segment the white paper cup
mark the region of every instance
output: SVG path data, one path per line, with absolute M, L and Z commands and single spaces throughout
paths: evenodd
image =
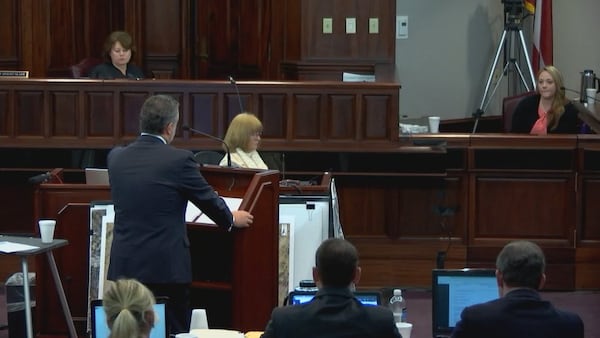
M 429 128 L 429 132 L 432 133 L 439 133 L 439 129 L 440 117 L 438 116 L 430 116 L 429 118 L 428 116 Z
M 208 329 L 207 317 L 205 309 L 193 309 L 191 317 L 190 330 L 197 329 Z
M 56 225 L 56 220 L 40 220 L 38 221 L 41 238 L 42 243 L 50 243 L 53 241 L 55 225 Z
M 413 325 L 410 323 L 402 322 L 396 323 L 396 325 L 398 330 L 402 337 L 403 338 L 410 338 L 411 333 Z
M 174 336 L 177 338 L 197 338 L 197 336 L 191 333 L 179 333 Z
M 588 107 L 593 106 L 595 103 L 595 98 L 597 90 L 596 88 L 587 88 L 586 91 L 586 95 Z

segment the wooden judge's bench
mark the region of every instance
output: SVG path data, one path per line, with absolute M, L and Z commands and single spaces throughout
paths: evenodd
M 346 238 L 357 246 L 363 271 L 360 286 L 364 288 L 430 286 L 432 269 L 442 263 L 447 267 L 493 267 L 499 249 L 512 239 L 530 239 L 541 245 L 547 256 L 548 289 L 600 289 L 600 169 L 600 137 L 594 134 L 537 136 L 491 133 L 476 134 L 453 132 L 442 123 L 442 134 L 426 134 L 403 137 L 398 136 L 398 84 L 320 82 L 238 82 L 242 106 L 256 114 L 264 123 L 261 151 L 280 171 L 275 183 L 283 176 L 308 178 L 330 172 L 338 193 L 340 218 Z M 3 192 L 0 201 L 5 207 L 0 216 L 10 221 L 0 231 L 12 233 L 35 233 L 35 220 L 40 217 L 68 211 L 86 217 L 85 204 L 96 192 L 109 199 L 105 186 L 101 190 L 82 184 L 81 163 L 73 159 L 82 153 L 93 152 L 93 165 L 102 166 L 107 151 L 115 145 L 130 142 L 138 133 L 137 119 L 141 104 L 148 95 L 162 93 L 172 95 L 181 102 L 180 124 L 223 137 L 228 121 L 240 111 L 240 100 L 230 83 L 189 81 L 3 80 L 0 85 L 0 180 Z M 82 282 L 87 278 L 79 267 L 88 257 L 73 257 L 65 246 L 55 252 L 73 315 L 79 318 L 79 330 L 85 323 L 86 310 Z M 69 194 L 56 193 L 59 202 L 42 208 L 44 191 L 58 189 L 59 184 L 30 185 L 26 178 L 62 166 L 64 181 L 81 189 Z M 220 145 L 201 136 L 179 131 L 173 145 L 191 150 L 220 149 Z M 233 277 L 228 282 L 198 283 L 199 299 L 218 292 L 223 298 L 232 297 L 238 291 Z M 54 323 L 38 321 L 37 332 L 44 336 L 59 335 L 67 329 L 57 317 Z M 87 224 L 78 224 L 69 229 L 57 227 L 58 238 L 64 230 L 86 237 Z M 238 327 L 244 330 L 263 330 L 265 314 L 257 315 L 252 325 Z M 202 231 L 195 239 L 208 248 L 218 244 Z M 234 250 L 231 241 L 221 252 L 240 250 L 245 255 L 257 255 L 248 245 Z M 86 242 L 75 242 L 69 237 L 70 245 L 84 251 Z M 38 293 L 38 310 L 46 306 L 39 298 L 47 294 Z M 266 243 L 262 236 L 245 244 Z M 43 262 L 37 262 L 39 274 L 44 272 Z M 259 251 L 269 260 L 276 255 Z M 269 226 L 277 227 L 277 221 L 270 218 Z M 53 287 L 38 284 L 39 291 Z

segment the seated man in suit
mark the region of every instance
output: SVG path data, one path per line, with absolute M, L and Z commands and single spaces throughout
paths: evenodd
M 496 273 L 500 298 L 489 302 L 471 306 L 464 309 L 452 335 L 457 338 L 470 337 L 505 337 L 518 338 L 523 337 L 534 338 L 569 337 L 573 338 L 584 337 L 584 326 L 580 317 L 576 314 L 570 312 L 558 310 L 549 302 L 542 300 L 537 290 L 543 287 L 545 280 L 545 258 L 540 246 L 528 241 L 515 241 L 506 245 L 497 257 L 496 264 L 497 268 Z
M 363 306 L 354 296 L 352 290 L 360 278 L 361 270 L 358 266 L 358 256 L 356 248 L 349 242 L 343 239 L 328 239 L 319 246 L 316 253 L 316 265 L 313 269 L 313 277 L 318 286 L 319 290 L 313 300 L 307 303 L 292 306 L 280 307 L 273 310 L 271 318 L 262 336 L 263 338 L 282 337 L 290 338 L 347 337 L 376 337 L 380 338 L 393 337 L 401 337 L 395 325 L 392 310 L 379 306 Z

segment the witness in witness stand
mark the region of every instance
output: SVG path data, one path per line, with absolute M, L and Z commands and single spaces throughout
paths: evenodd
M 464 309 L 452 335 L 455 338 L 476 337 L 499 338 L 558 338 L 562 337 L 579 338 L 584 337 L 584 325 L 580 317 L 576 314 L 556 309 L 550 302 L 542 300 L 537 290 L 541 289 L 546 281 L 545 270 L 545 258 L 540 246 L 528 241 L 515 241 L 506 245 L 497 257 L 496 266 L 496 275 L 500 298 L 489 302 L 471 306 Z
M 231 152 L 231 158 L 232 166 L 255 169 L 269 169 L 257 151 L 261 138 L 263 127 L 261 122 L 255 115 L 248 113 L 241 113 L 233 118 L 226 133 L 224 140 Z M 227 153 L 221 161 L 220 166 L 227 166 Z
M 89 78 L 108 79 L 121 79 L 125 78 L 134 79 L 143 79 L 144 75 L 141 69 L 130 63 L 132 57 L 136 50 L 132 38 L 127 32 L 121 31 L 115 31 L 108 36 L 104 44 L 104 55 L 106 62 L 98 65 L 91 70 L 89 74 Z
M 316 251 L 316 265 L 313 269 L 313 277 L 319 289 L 312 301 L 302 304 L 275 308 L 261 338 L 317 338 L 321 337 L 334 338 L 363 338 L 372 337 L 383 338 L 390 337 L 397 338 L 401 337 L 395 325 L 393 314 L 390 309 L 379 306 L 365 306 L 353 296 L 354 285 L 360 280 L 361 269 L 358 265 L 358 254 L 356 248 L 349 242 L 343 239 L 333 238 L 323 242 Z
M 153 307 L 155 300 L 151 291 L 139 282 L 133 279 L 121 279 L 114 282 L 109 282 L 108 287 L 103 296 L 103 306 L 106 316 L 111 338 L 144 338 L 149 337 L 150 332 L 154 325 L 155 319 Z
M 566 98 L 564 90 L 564 84 L 562 76 L 557 68 L 553 66 L 547 66 L 539 71 L 537 78 L 537 94 L 526 97 L 520 102 L 516 108 L 512 118 L 512 126 L 511 131 L 515 133 L 527 133 L 541 135 L 545 135 L 549 133 L 577 134 L 579 131 L 580 122 L 578 118 L 578 112 L 575 106 Z

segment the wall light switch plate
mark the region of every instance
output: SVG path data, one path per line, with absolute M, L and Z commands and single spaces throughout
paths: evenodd
M 369 34 L 379 34 L 379 22 L 378 18 L 369 18 Z
M 332 34 L 333 32 L 333 19 L 331 18 L 323 18 L 323 25 L 322 30 L 323 34 Z
M 346 33 L 349 34 L 356 34 L 356 18 L 346 18 Z
M 397 16 L 396 19 L 396 39 L 408 39 L 408 16 Z

